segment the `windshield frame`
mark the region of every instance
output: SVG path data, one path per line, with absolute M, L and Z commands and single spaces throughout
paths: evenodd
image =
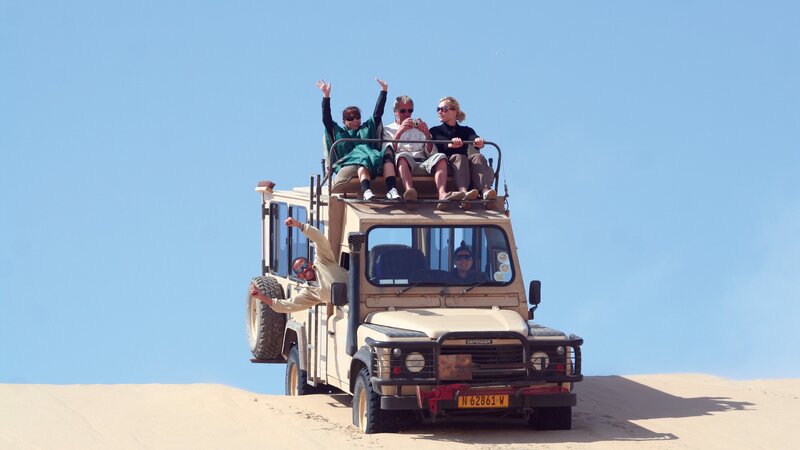
M 409 278 L 406 283 L 380 284 L 369 277 L 371 248 L 370 239 L 371 233 L 377 229 L 465 229 L 491 229 L 499 232 L 502 237 L 506 247 L 503 251 L 507 252 L 511 275 L 507 281 L 495 281 L 493 277 L 485 272 L 481 271 L 476 272 L 487 276 L 488 280 L 480 283 L 480 287 L 507 287 L 514 283 L 518 275 L 516 262 L 512 252 L 512 244 L 506 231 L 503 227 L 493 224 L 470 224 L 390 224 L 379 224 L 368 227 L 365 234 L 364 254 L 362 274 L 370 285 L 381 288 L 431 287 L 444 288 L 464 288 L 471 287 L 478 283 L 477 281 L 458 283 L 427 281 L 423 282 L 413 281 Z M 458 246 L 452 244 L 452 251 L 456 250 Z M 441 271 L 431 267 L 430 271 Z M 445 272 L 451 273 L 451 268 Z M 473 249 L 473 253 L 477 252 Z

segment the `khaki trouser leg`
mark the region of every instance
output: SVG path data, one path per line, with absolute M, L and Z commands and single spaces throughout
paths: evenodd
M 450 171 L 453 175 L 457 190 L 468 189 L 469 187 L 470 171 L 469 166 L 470 166 L 468 157 L 466 155 L 454 154 L 449 157 Z
M 486 158 L 481 153 L 475 153 L 469 156 L 470 170 L 472 182 L 472 188 L 477 189 L 482 193 L 487 189 L 491 187 L 494 181 L 494 174 L 487 162 Z

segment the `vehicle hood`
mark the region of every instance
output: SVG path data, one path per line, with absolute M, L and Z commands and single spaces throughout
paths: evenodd
M 510 331 L 519 333 L 524 336 L 528 335 L 528 324 L 517 312 L 499 309 L 476 309 L 472 308 L 456 309 L 439 309 L 412 309 L 397 311 L 384 311 L 373 313 L 367 317 L 367 323 L 422 332 L 432 339 L 436 339 L 448 332 L 471 332 L 480 331 L 485 332 Z

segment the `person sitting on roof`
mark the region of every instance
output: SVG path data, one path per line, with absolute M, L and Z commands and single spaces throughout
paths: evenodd
M 455 277 L 457 283 L 461 283 L 472 284 L 487 281 L 489 277 L 484 273 L 473 269 L 473 256 L 469 247 L 465 245 L 462 245 L 454 251 L 454 267 L 451 272 Z
M 405 191 L 402 197 L 407 201 L 417 200 L 417 191 L 413 187 L 413 173 L 418 167 L 434 177 L 434 181 L 437 188 L 439 200 L 461 200 L 466 196 L 462 192 L 446 192 L 447 170 L 447 156 L 441 153 L 433 152 L 433 144 L 396 142 L 400 140 L 429 140 L 431 135 L 426 123 L 420 118 L 412 119 L 414 105 L 412 99 L 408 96 L 404 95 L 396 98 L 393 107 L 395 121 L 383 127 L 383 140 L 388 141 L 394 141 L 384 145 L 393 147 L 396 153 L 396 165 Z
M 292 264 L 292 269 L 297 277 L 308 282 L 312 282 L 316 280 L 318 285 L 307 284 L 300 292 L 289 299 L 273 299 L 263 294 L 254 283 L 250 285 L 250 295 L 258 299 L 280 313 L 288 313 L 307 309 L 321 303 L 330 303 L 330 297 L 331 285 L 335 282 L 347 282 L 348 274 L 336 261 L 328 239 L 316 228 L 309 224 L 303 224 L 289 216 L 284 223 L 289 227 L 296 227 L 314 243 L 316 248 L 313 267 L 306 258 L 300 257 L 295 259 Z
M 444 97 L 439 102 L 437 109 L 438 118 L 443 124 L 431 128 L 430 132 L 433 140 L 450 140 L 450 144 L 436 144 L 439 152 L 444 154 L 448 157 L 458 190 L 464 193 L 467 200 L 475 200 L 479 195 L 485 200 L 494 200 L 497 196 L 496 192 L 491 186 L 494 181 L 494 174 L 483 155 L 477 152 L 471 155 L 467 155 L 467 147 L 462 141 L 474 141 L 474 147 L 479 150 L 484 146 L 484 141 L 472 128 L 458 124 L 465 119 L 465 114 L 460 108 L 458 101 L 452 97 Z M 488 201 L 487 207 L 491 205 Z
M 372 144 L 352 142 L 339 143 L 334 150 L 329 147 L 337 140 L 344 138 L 377 139 L 377 127 L 381 122 L 386 100 L 388 86 L 386 82 L 380 79 L 376 78 L 381 87 L 373 116 L 365 122 L 361 123 L 361 114 L 358 107 L 350 106 L 344 109 L 342 115 L 344 128 L 334 122 L 331 115 L 330 94 L 332 84 L 321 80 L 317 82 L 317 87 L 323 92 L 322 112 L 326 135 L 327 146 L 331 152 L 331 158 L 335 174 L 344 166 L 358 165 L 358 174 L 361 185 L 361 189 L 364 200 L 370 200 L 374 195 L 371 189 L 371 179 L 383 173 L 385 177 L 387 191 L 386 198 L 392 200 L 400 198 L 395 186 L 395 172 L 393 156 L 384 149 L 380 151 L 375 149 Z

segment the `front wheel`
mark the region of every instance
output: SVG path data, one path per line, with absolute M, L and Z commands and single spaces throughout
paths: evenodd
M 299 357 L 297 345 L 296 344 L 291 347 L 287 360 L 285 380 L 285 394 L 289 396 L 294 396 L 305 395 L 313 393 L 314 388 L 307 383 L 307 371 L 301 369 L 299 363 Z
M 372 384 L 369 379 L 369 374 L 367 368 L 362 368 L 359 373 L 355 384 L 352 403 L 353 424 L 364 433 L 368 434 L 397 431 L 397 420 L 392 420 L 391 412 L 380 409 L 380 396 L 373 391 Z

